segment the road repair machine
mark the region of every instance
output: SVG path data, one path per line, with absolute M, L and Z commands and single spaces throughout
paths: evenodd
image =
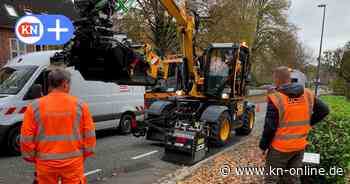
M 166 159 L 176 159 L 180 156 L 187 163 L 191 163 L 199 161 L 206 155 L 209 145 L 218 146 L 223 146 L 229 142 L 231 134 L 231 130 L 235 129 L 236 133 L 242 135 L 246 135 L 250 133 L 254 127 L 255 115 L 255 107 L 244 100 L 246 93 L 246 88 L 249 71 L 249 51 L 247 47 L 241 44 L 225 43 L 213 43 L 207 48 L 203 62 L 203 72 L 199 73 L 201 80 L 196 82 L 194 78 L 185 80 L 177 86 L 183 86 L 183 88 L 177 90 L 177 95 L 173 97 L 168 97 L 167 100 L 159 100 L 152 103 L 145 113 L 145 117 L 144 121 L 138 122 L 137 127 L 134 127 L 134 136 L 145 136 L 148 140 L 164 142 L 165 146 Z M 185 67 L 178 81 L 182 81 L 181 77 L 187 75 Z M 188 158 L 183 156 L 188 154 Z
M 255 107 L 245 100 L 247 85 L 250 73 L 249 50 L 245 43 L 213 43 L 208 46 L 202 56 L 196 57 L 194 53 L 194 34 L 198 19 L 186 13 L 185 8 L 181 8 L 172 0 L 160 0 L 168 14 L 175 18 L 182 41 L 182 55 L 176 75 L 176 95 L 169 97 L 165 100 L 157 100 L 153 102 L 145 113 L 145 120 L 132 123 L 133 132 L 134 136 L 145 136 L 149 140 L 164 142 L 166 158 L 180 157 L 188 163 L 194 163 L 204 158 L 208 150 L 209 145 L 224 146 L 229 142 L 232 129 L 238 134 L 247 135 L 253 130 L 255 119 Z M 75 3 L 79 10 L 82 17 L 86 17 L 76 23 L 77 27 L 74 40 L 63 51 L 52 58 L 52 63 L 59 63 L 63 61 L 67 66 L 75 66 L 86 79 L 108 81 L 133 85 L 155 85 L 157 80 L 151 74 L 152 62 L 148 62 L 134 54 L 128 47 L 114 40 L 109 28 L 111 27 L 109 19 L 114 10 L 115 0 L 103 0 L 105 6 L 101 6 L 101 2 L 96 0 L 76 0 Z M 106 15 L 101 18 L 101 12 Z

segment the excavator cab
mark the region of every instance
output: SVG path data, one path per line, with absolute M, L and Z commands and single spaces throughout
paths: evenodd
M 176 96 L 176 93 L 177 89 L 181 89 L 181 87 L 178 81 L 179 73 L 183 64 L 182 62 L 173 61 L 165 60 L 162 65 L 159 66 L 161 70 L 157 70 L 157 84 L 153 86 L 146 86 L 146 92 L 144 95 L 145 106 L 146 110 L 154 101 L 160 100 L 164 100 L 172 96 Z
M 213 43 L 209 45 L 207 51 L 207 55 L 205 64 L 204 81 L 204 93 L 207 97 L 212 98 L 232 98 L 236 96 L 243 96 L 243 89 L 245 84 L 248 77 L 246 74 L 247 73 L 249 50 L 244 46 L 238 43 Z

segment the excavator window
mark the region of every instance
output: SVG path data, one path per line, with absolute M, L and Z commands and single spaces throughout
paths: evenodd
M 239 66 L 236 71 L 237 71 L 235 86 L 235 91 L 237 96 L 242 96 L 246 95 L 246 83 L 248 79 L 249 69 L 250 62 L 249 64 L 249 50 L 246 48 L 242 47 L 240 48 L 239 59 Z
M 171 92 L 175 92 L 177 88 L 177 78 L 178 66 L 181 64 L 179 63 L 169 63 L 168 71 L 168 75 L 167 79 L 163 79 L 163 71 L 158 72 L 160 73 L 158 77 L 157 84 L 154 86 L 146 86 L 146 91 L 149 92 L 165 92 L 163 93 Z
M 229 67 L 227 66 L 224 53 L 219 50 L 214 50 L 212 53 L 210 60 L 210 74 L 208 75 L 215 77 L 223 77 L 227 76 L 229 71 Z
M 230 92 L 230 87 L 228 83 L 227 85 L 227 80 L 229 76 L 232 72 L 231 68 L 232 64 L 234 61 L 234 49 L 212 48 L 209 52 L 207 67 L 209 67 L 206 77 L 206 94 L 210 96 L 216 97 L 220 97 L 223 91 L 231 93 Z

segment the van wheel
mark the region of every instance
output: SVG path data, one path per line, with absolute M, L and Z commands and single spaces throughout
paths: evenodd
M 20 147 L 20 132 L 21 126 L 17 125 L 11 129 L 10 130 L 7 137 L 7 147 L 10 155 L 19 156 L 21 154 Z
M 133 116 L 129 114 L 125 114 L 127 115 L 123 115 L 120 121 L 119 127 L 119 131 L 120 130 L 122 134 L 128 134 L 130 133 L 132 128 L 131 129 L 131 125 L 133 118 Z

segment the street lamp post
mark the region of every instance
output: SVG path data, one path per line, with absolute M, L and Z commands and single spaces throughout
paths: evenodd
M 320 79 L 320 72 L 321 58 L 323 42 L 324 29 L 325 23 L 326 7 L 325 3 L 317 6 L 324 9 L 323 14 L 322 29 L 321 38 L 319 52 L 318 61 L 316 78 L 315 87 L 315 95 L 317 95 Z

